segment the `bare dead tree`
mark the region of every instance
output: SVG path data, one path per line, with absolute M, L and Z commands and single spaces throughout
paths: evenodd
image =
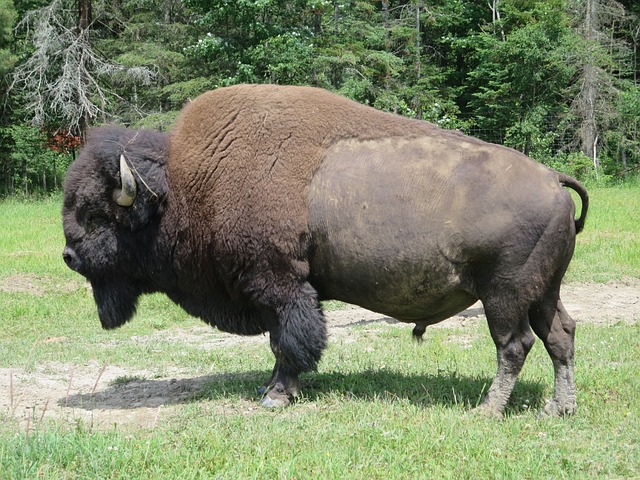
M 634 85 L 638 85 L 638 47 L 640 43 L 640 19 L 633 27 L 631 31 L 632 38 L 633 44 L 632 58 L 633 78 Z
M 16 28 L 25 30 L 27 40 L 35 47 L 32 55 L 14 71 L 10 89 L 20 88 L 27 93 L 28 102 L 26 106 L 32 114 L 32 123 L 42 126 L 51 120 L 62 121 L 66 130 L 78 133 L 82 139 L 91 121 L 101 116 L 107 117 L 107 104 L 111 94 L 103 87 L 102 78 L 124 73 L 146 86 L 151 82 L 153 74 L 149 69 L 141 67 L 129 68 L 109 62 L 93 49 L 90 41 L 91 25 L 91 0 L 53 0 L 50 5 L 27 13 Z
M 415 46 L 416 68 L 416 80 L 419 81 L 421 77 L 421 57 L 422 49 L 421 28 L 420 15 L 422 6 L 421 1 L 417 1 L 415 5 L 415 17 L 416 21 L 415 28 Z M 417 112 L 419 113 L 418 118 L 420 118 L 422 112 Z
M 87 44 L 80 44 L 80 62 L 86 58 L 84 50 L 87 46 L 89 39 L 88 35 L 92 16 L 92 11 L 91 0 L 78 0 L 78 35 L 86 37 Z M 83 143 L 86 139 L 86 134 L 88 131 L 91 118 L 88 109 L 83 109 L 79 122 L 79 135 Z M 92 80 L 86 76 L 88 69 L 84 68 L 79 72 L 82 76 L 79 80 L 79 84 L 86 84 Z
M 581 123 L 578 130 L 582 152 L 593 160 L 594 168 L 597 174 L 599 166 L 599 160 L 597 156 L 597 146 L 601 131 L 605 128 L 612 114 L 611 107 L 614 98 L 617 93 L 614 83 L 614 79 L 601 62 L 601 51 L 614 49 L 612 38 L 605 33 L 606 26 L 617 22 L 624 21 L 626 14 L 623 6 L 615 0 L 582 0 L 577 3 L 577 11 L 584 11 L 584 16 L 580 23 L 578 29 L 585 42 L 585 50 L 582 56 L 581 69 L 582 73 L 579 81 L 580 89 L 572 104 L 572 111 Z
M 494 27 L 499 24 L 501 36 L 502 41 L 506 41 L 506 37 L 504 29 L 501 23 L 501 14 L 499 9 L 501 0 L 491 0 L 487 2 L 490 9 L 492 13 L 492 24 Z
M 582 114 L 582 119 L 581 136 L 583 153 L 589 157 L 594 159 L 594 167 L 597 173 L 598 165 L 595 148 L 598 135 L 598 127 L 596 117 L 596 103 L 601 93 L 598 85 L 600 78 L 599 72 L 595 60 L 595 55 L 588 55 L 586 59 L 592 59 L 595 61 L 587 61 L 584 66 L 582 86 L 577 105 Z M 598 33 L 597 28 L 598 24 L 597 19 L 597 0 L 586 0 L 586 9 L 584 33 L 585 38 L 591 47 L 597 42 Z

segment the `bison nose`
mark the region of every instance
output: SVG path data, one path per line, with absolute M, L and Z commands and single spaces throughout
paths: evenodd
M 78 256 L 72 248 L 66 246 L 63 251 L 62 255 L 65 262 L 68 267 L 74 271 L 78 271 L 81 266 L 81 262 Z

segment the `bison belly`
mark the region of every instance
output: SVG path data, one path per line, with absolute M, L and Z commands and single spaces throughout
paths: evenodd
M 474 276 L 480 266 L 486 270 L 503 269 L 505 275 L 514 274 L 509 269 L 525 262 L 550 219 L 528 206 L 532 203 L 546 203 L 545 196 L 554 196 L 560 185 L 547 170 L 513 151 L 487 144 L 473 144 L 463 139 L 456 149 L 430 138 L 409 140 L 345 141 L 332 148 L 311 183 L 309 197 L 309 218 L 312 240 L 310 256 L 311 282 L 323 299 L 337 299 L 406 321 L 434 323 L 465 309 L 478 299 Z M 517 179 L 521 175 L 527 178 L 524 182 Z M 536 185 L 528 192 L 531 182 Z

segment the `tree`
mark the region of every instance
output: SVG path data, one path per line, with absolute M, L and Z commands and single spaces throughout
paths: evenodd
M 126 125 L 164 130 L 170 128 L 178 111 L 187 101 L 205 91 L 216 87 L 215 67 L 192 55 L 189 47 L 197 42 L 199 33 L 206 32 L 199 16 L 191 11 L 180 0 L 147 0 L 143 2 L 98 2 L 94 11 L 96 19 L 92 28 L 94 48 L 115 64 L 123 66 L 125 70 L 103 79 L 110 93 L 109 114 L 110 120 Z M 143 67 L 154 73 L 151 82 L 142 88 L 138 80 L 127 73 L 127 69 Z
M 5 188 L 8 193 L 20 192 L 26 196 L 37 190 L 44 192 L 54 186 L 57 181 L 58 168 L 61 163 L 65 163 L 65 157 L 53 150 L 46 147 L 46 134 L 36 126 L 14 125 L 7 129 L 10 138 L 14 146 L 10 155 L 11 162 L 5 170 L 7 177 Z
M 203 66 L 213 71 L 217 83 L 221 85 L 245 82 L 262 82 L 272 80 L 279 74 L 275 70 L 282 70 L 284 83 L 294 83 L 291 74 L 297 61 L 306 58 L 299 55 L 313 31 L 314 9 L 307 0 L 213 0 L 185 0 L 185 4 L 201 16 L 201 21 L 206 33 L 187 49 L 192 58 L 198 59 Z
M 572 111 L 579 123 L 578 131 L 580 140 L 581 151 L 592 160 L 597 174 L 600 164 L 597 151 L 597 146 L 614 115 L 612 107 L 617 93 L 612 63 L 613 58 L 614 40 L 611 35 L 606 35 L 605 28 L 622 20 L 625 16 L 624 6 L 614 0 L 581 0 L 575 5 L 582 14 L 578 29 L 584 41 L 579 63 L 581 74 L 578 80 L 579 90 L 572 104 Z
M 91 1 L 53 0 L 50 5 L 30 12 L 19 22 L 19 28 L 25 29 L 27 41 L 33 45 L 33 51 L 27 60 L 16 68 L 11 88 L 20 88 L 27 96 L 26 108 L 32 115 L 32 122 L 36 125 L 60 124 L 65 130 L 73 132 L 83 138 L 90 122 L 99 117 L 108 118 L 108 107 L 111 97 L 104 85 L 103 79 L 124 72 L 144 84 L 150 83 L 151 73 L 147 68 L 125 68 L 104 58 L 91 45 Z
M 13 29 L 17 15 L 12 0 L 0 0 L 0 80 L 11 69 L 15 60 L 14 56 L 7 47 L 13 40 Z
M 460 46 L 466 54 L 469 69 L 462 88 L 466 103 L 464 107 L 472 116 L 477 130 L 486 140 L 503 143 L 539 158 L 547 157 L 553 153 L 553 145 L 558 133 L 559 122 L 567 109 L 564 94 L 566 86 L 576 74 L 576 68 L 567 62 L 567 57 L 571 54 L 575 40 L 563 2 L 530 1 L 519 5 L 510 2 L 500 4 L 504 9 L 499 16 L 496 12 L 498 1 L 491 6 L 492 17 L 486 28 L 459 41 Z
M 128 126 L 169 129 L 182 105 L 207 90 L 242 82 L 317 85 L 380 109 L 422 119 L 511 146 L 559 168 L 581 174 L 596 159 L 606 175 L 637 171 L 640 164 L 638 126 L 640 43 L 640 2 L 633 0 L 221 0 L 0 0 L 0 75 L 18 59 L 18 68 L 5 78 L 12 90 L 0 89 L 4 97 L 0 133 L 0 170 L 5 185 L 37 187 L 55 185 L 58 166 L 63 174 L 66 159 L 47 168 L 47 155 L 34 156 L 37 149 L 47 149 L 30 124 L 58 139 L 85 131 L 89 123 L 114 122 Z M 15 142 L 20 134 L 28 135 L 34 142 Z M 17 15 L 22 19 L 17 30 L 11 30 Z
M 0 0 L 0 114 L 0 153 L 0 174 L 6 185 L 10 184 L 11 178 L 10 179 L 11 154 L 9 136 L 6 127 L 10 120 L 9 115 L 6 114 L 8 100 L 6 87 L 8 75 L 13 66 L 15 61 L 15 57 L 9 48 L 13 41 L 13 30 L 17 15 L 12 0 Z

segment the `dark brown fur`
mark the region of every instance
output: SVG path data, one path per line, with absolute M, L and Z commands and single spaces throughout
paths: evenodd
M 79 159 L 71 167 L 65 189 L 64 225 L 67 238 L 65 261 L 92 282 L 102 324 L 107 328 L 117 327 L 132 317 L 139 294 L 161 290 L 192 314 L 223 330 L 244 335 L 269 332 L 276 363 L 272 378 L 266 383 L 264 405 L 284 405 L 298 393 L 298 372 L 314 370 L 326 344 L 326 328 L 318 298 L 342 298 L 417 324 L 413 334 L 422 335 L 426 326 L 447 317 L 479 298 L 483 301 L 498 353 L 499 373 L 484 405 L 489 411 L 501 412 L 533 339 L 528 321 L 548 348 L 558 375 L 571 376 L 557 391 L 550 413 L 571 413 L 575 406 L 573 390 L 573 324 L 558 300 L 559 285 L 572 253 L 576 231 L 585 223 L 587 195 L 580 183 L 534 163 L 516 152 L 421 122 L 383 113 L 316 88 L 244 85 L 208 92 L 186 106 L 170 136 L 113 128 L 96 130 Z M 134 168 L 139 192 L 133 207 L 120 207 L 112 201 L 113 190 L 119 187 L 117 159 L 122 153 Z M 582 215 L 575 223 L 573 203 L 560 184 L 576 189 L 583 200 Z

